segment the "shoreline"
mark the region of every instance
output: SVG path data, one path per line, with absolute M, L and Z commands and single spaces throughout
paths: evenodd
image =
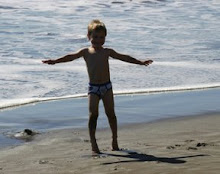
M 210 89 L 208 90 L 202 90 L 187 92 L 178 92 L 154 94 L 144 94 L 115 96 L 115 108 L 119 127 L 129 125 L 152 122 L 165 119 L 184 117 L 198 115 L 217 113 L 220 113 L 218 93 L 220 93 L 220 89 Z M 1 147 L 11 145 L 22 144 L 23 142 L 15 139 L 11 139 L 7 137 L 12 135 L 25 129 L 30 129 L 39 132 L 45 132 L 54 130 L 77 128 L 82 128 L 87 129 L 88 115 L 87 98 L 77 98 L 75 99 L 69 99 L 39 103 L 34 105 L 28 105 L 0 112 L 0 133 Z M 98 121 L 98 128 L 107 128 L 109 127 L 107 119 L 105 115 L 102 102 L 100 102 L 100 115 Z M 56 107 L 56 110 L 52 109 Z
M 155 120 L 143 122 L 142 123 L 140 122 L 133 123 L 123 124 L 118 125 L 118 131 L 128 129 L 129 131 L 129 129 L 141 127 L 153 124 L 157 125 L 158 124 L 162 124 L 167 122 L 178 121 L 182 121 L 194 119 L 205 118 L 214 116 L 219 115 L 220 117 L 220 112 L 208 112 L 204 113 L 195 115 L 189 115 L 172 117 L 164 118 L 160 118 Z M 66 128 L 49 130 L 41 132 L 40 132 L 29 139 L 17 139 L 13 137 L 8 137 L 10 140 L 15 142 L 15 143 L 7 145 L 8 146 L 0 146 L 0 151 L 4 149 L 16 148 L 17 147 L 30 143 L 35 143 L 40 140 L 48 136 L 49 135 L 54 135 L 58 133 L 74 131 L 79 132 L 88 132 L 88 127 L 80 127 L 76 128 Z M 98 131 L 100 132 L 105 131 L 103 132 L 110 131 L 110 128 L 108 124 L 106 127 L 98 127 L 97 125 L 97 133 Z
M 173 173 L 200 174 L 217 174 L 220 168 L 218 164 L 220 159 L 220 130 L 219 126 L 220 120 L 220 113 L 181 117 L 161 120 L 148 123 L 142 123 L 131 125 L 119 126 L 119 146 L 125 150 L 119 151 L 111 151 L 111 133 L 109 128 L 103 128 L 97 129 L 97 140 L 100 150 L 104 153 L 98 158 L 92 158 L 89 140 L 88 130 L 82 128 L 78 129 L 53 130 L 37 136 L 34 141 L 18 146 L 0 149 L 0 170 L 5 174 L 14 173 L 18 174 L 23 173 L 41 174 L 45 173 L 50 174 L 91 173 L 115 173 L 130 174 L 134 173 L 141 174 L 147 171 L 149 174 L 164 173 L 175 174 Z
M 8 145 L 2 146 L 0 146 L 0 151 L 6 150 L 8 149 L 17 148 L 20 146 L 22 146 L 30 143 L 37 143 L 40 139 L 40 141 L 45 138 L 47 138 L 48 135 L 55 135 L 60 133 L 73 131 L 74 132 L 84 132 L 88 133 L 88 128 L 82 127 L 78 128 L 67 128 L 50 130 L 42 132 L 34 136 L 29 139 L 17 139 L 13 137 L 7 137 L 8 140 L 12 142 L 13 143 L 8 143 Z M 210 113 L 206 113 L 194 115 L 189 115 L 181 116 L 166 118 L 162 118 L 155 120 L 139 123 L 141 122 L 125 124 L 118 125 L 118 131 L 135 128 L 141 127 L 154 124 L 156 125 L 158 124 L 162 124 L 171 121 L 181 121 L 194 119 L 206 117 L 210 117 L 218 115 L 220 116 L 220 112 L 208 112 Z M 106 127 L 97 127 L 97 132 L 102 132 L 102 131 L 106 132 L 110 131 L 110 129 L 109 125 Z M 84 141 L 89 141 L 88 139 Z

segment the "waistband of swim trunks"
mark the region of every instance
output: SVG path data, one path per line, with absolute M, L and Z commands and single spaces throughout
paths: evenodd
M 108 82 L 101 84 L 97 84 L 89 83 L 89 85 L 96 86 L 103 86 L 109 84 L 111 84 L 111 81 L 108 81 Z

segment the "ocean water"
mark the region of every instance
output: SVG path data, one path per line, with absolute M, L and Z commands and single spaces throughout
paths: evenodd
M 86 95 L 88 80 L 84 60 L 80 59 L 73 62 L 51 66 L 42 64 L 40 60 L 51 58 L 57 58 L 82 48 L 90 45 L 86 37 L 87 27 L 88 23 L 93 19 L 100 19 L 106 24 L 108 31 L 105 46 L 110 47 L 119 52 L 127 54 L 142 60 L 151 58 L 155 62 L 149 67 L 134 65 L 110 59 L 111 75 L 115 93 L 138 92 L 147 92 L 201 88 L 220 87 L 220 2 L 217 0 L 145 0 L 112 0 L 104 2 L 100 0 L 89 1 L 73 0 L 37 0 L 33 1 L 21 0 L 14 0 L 6 1 L 0 0 L 0 103 L 0 108 L 5 108 L 20 104 L 52 99 L 63 98 Z
M 90 45 L 86 36 L 88 23 L 93 19 L 100 19 L 105 23 L 108 31 L 105 46 L 110 47 L 119 52 L 127 54 L 142 60 L 149 59 L 155 60 L 153 64 L 147 67 L 125 63 L 114 59 L 110 59 L 111 78 L 115 94 L 131 93 L 152 93 L 201 89 L 216 88 L 215 93 L 219 96 L 220 77 L 220 0 L 112 0 L 104 2 L 100 0 L 73 0 L 36 0 L 32 1 L 22 0 L 14 0 L 6 1 L 0 0 L 0 124 L 0 135 L 3 131 L 12 127 L 17 129 L 24 127 L 17 122 L 10 122 L 21 117 L 7 115 L 6 108 L 43 101 L 54 100 L 86 96 L 88 80 L 84 59 L 79 59 L 72 62 L 50 66 L 42 64 L 41 60 L 52 58 L 57 58 Z M 58 124 L 49 119 L 49 114 L 47 118 L 53 126 Z M 7 141 L 0 136 L 1 141 Z

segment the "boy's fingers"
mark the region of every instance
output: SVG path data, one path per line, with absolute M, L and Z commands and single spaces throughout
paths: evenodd
M 49 60 L 42 60 L 43 63 L 49 63 L 51 61 Z
M 50 60 L 43 60 L 42 62 L 47 64 L 54 65 L 55 64 L 54 61 Z
M 146 61 L 144 62 L 146 66 L 152 63 L 154 61 L 151 60 Z

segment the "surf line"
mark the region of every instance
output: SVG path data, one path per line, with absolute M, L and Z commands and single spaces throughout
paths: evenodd
M 175 87 L 165 88 L 167 87 L 161 88 L 156 88 L 148 89 L 144 90 L 146 89 L 142 89 L 123 91 L 117 91 L 113 93 L 116 95 L 125 95 L 138 94 L 142 94 L 159 93 L 176 92 L 193 91 L 198 90 L 202 90 L 211 89 L 220 88 L 220 84 L 218 84 L 216 85 L 199 86 L 183 87 Z
M 142 89 L 131 90 L 121 91 L 114 91 L 114 95 L 130 95 L 147 94 L 151 94 L 156 93 L 154 94 L 173 92 L 180 92 L 189 91 L 202 90 L 211 89 L 220 88 L 220 84 L 215 84 L 217 85 L 206 85 L 202 86 L 202 85 L 186 87 L 166 87 L 162 88 Z M 70 99 L 83 98 L 87 97 L 87 94 L 74 94 L 76 95 L 63 96 L 59 97 L 41 98 L 20 99 L 17 99 L 17 101 L 13 101 L 5 103 L 0 104 L 0 111 L 6 109 L 15 107 L 19 107 L 25 105 L 33 104 L 43 102 L 61 100 Z

